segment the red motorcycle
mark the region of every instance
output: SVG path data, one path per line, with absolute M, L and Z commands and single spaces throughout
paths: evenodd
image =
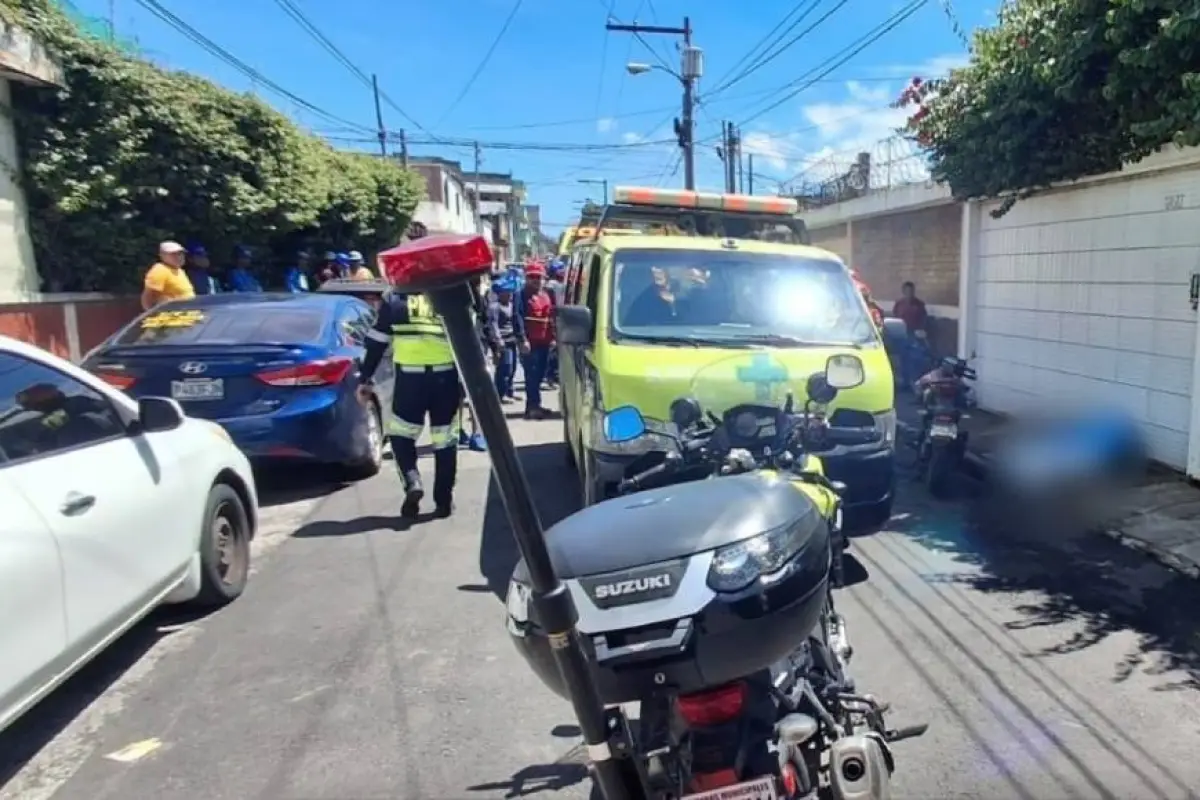
M 961 465 L 967 447 L 968 433 L 961 429 L 961 423 L 975 403 L 973 390 L 967 382 L 976 380 L 977 375 L 965 358 L 945 357 L 940 364 L 917 381 L 914 388 L 921 404 L 920 423 L 913 443 L 917 451 L 917 467 L 932 496 L 940 499 L 949 495 L 955 474 Z

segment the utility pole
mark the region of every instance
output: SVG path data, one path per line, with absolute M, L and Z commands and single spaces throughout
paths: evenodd
M 108 13 L 109 35 L 109 40 L 110 44 L 115 43 L 115 24 L 116 0 L 108 0 Z
M 401 159 L 402 165 L 406 170 L 409 166 L 409 155 L 406 135 L 406 131 L 402 128 L 399 132 L 400 145 L 401 151 Z
M 747 155 L 747 194 L 754 195 L 754 176 L 753 153 Z
M 481 183 L 480 179 L 481 159 L 481 149 L 478 141 L 475 141 L 473 146 L 474 158 L 474 169 L 475 219 L 476 233 L 483 234 L 483 223 L 481 211 Z
M 667 26 L 607 23 L 606 30 L 643 34 L 657 34 L 682 36 L 681 67 L 678 73 L 668 68 L 642 64 L 629 64 L 626 69 L 633 74 L 639 74 L 655 68 L 663 69 L 682 83 L 683 92 L 681 117 L 674 120 L 674 128 L 683 156 L 686 189 L 695 190 L 694 129 L 695 83 L 703 75 L 703 51 L 692 46 L 690 18 L 684 16 L 683 27 L 671 27 Z
M 381 156 L 387 158 L 387 151 L 386 142 L 387 136 L 383 121 L 380 101 L 380 97 L 377 77 L 373 73 L 372 78 L 372 84 L 375 112 L 377 123 L 377 134 L 380 148 Z
M 735 149 L 737 156 L 738 184 L 738 192 L 743 194 L 745 187 L 745 180 L 741 130 L 739 126 L 736 131 L 736 144 Z
M 725 192 L 730 193 L 735 193 L 737 189 L 736 184 L 736 169 L 737 149 L 734 126 L 732 122 L 725 122 L 723 125 L 724 149 L 725 183 Z

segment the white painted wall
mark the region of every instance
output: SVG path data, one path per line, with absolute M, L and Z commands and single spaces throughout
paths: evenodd
M 978 354 L 979 400 L 985 409 L 1015 414 L 1030 406 L 1089 403 L 1114 405 L 1130 413 L 1142 423 L 1154 459 L 1183 470 L 1188 464 L 1197 329 L 1189 297 L 1190 277 L 1200 266 L 1200 154 L 1176 150 L 1112 175 L 1092 179 L 1017 203 L 1006 216 L 994 220 L 988 213 L 997 203 L 969 209 L 964 216 L 964 276 L 960 306 L 970 321 L 963 335 L 964 350 Z
M 27 211 L 22 190 L 13 178 L 13 172 L 20 169 L 15 133 L 10 114 L 0 114 L 0 303 L 25 301 L 34 298 L 40 287 L 28 226 Z M 0 106 L 11 107 L 9 81 L 0 79 Z
M 426 225 L 428 229 L 464 233 L 471 233 L 475 231 L 474 213 L 470 197 L 463 184 L 446 171 L 439 171 L 440 178 L 443 182 L 442 193 L 445 198 L 445 203 L 424 200 L 419 203 L 413 218 Z

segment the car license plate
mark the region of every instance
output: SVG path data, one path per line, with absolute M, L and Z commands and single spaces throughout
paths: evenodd
M 958 426 L 954 423 L 932 423 L 930 430 L 930 436 L 933 438 L 957 438 L 958 434 Z
M 683 800 L 777 800 L 778 796 L 773 775 L 753 780 L 726 787 L 683 796 Z
M 206 379 L 191 379 L 171 382 L 171 390 L 172 398 L 182 401 L 204 401 L 221 400 L 224 396 L 224 385 L 222 379 L 204 378 Z

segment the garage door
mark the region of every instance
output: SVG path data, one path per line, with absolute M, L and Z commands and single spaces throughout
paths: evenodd
M 996 205 L 984 207 L 978 235 L 978 258 L 972 270 L 974 349 L 979 358 L 979 394 L 982 407 L 1010 414 L 1049 404 L 1105 403 L 1124 409 L 1142 422 L 1154 459 L 1183 470 L 1187 464 L 1196 315 L 1188 297 L 1191 277 L 1200 263 L 1200 171 L 1190 169 L 1094 184 L 1024 200 L 998 221 L 986 213 Z

